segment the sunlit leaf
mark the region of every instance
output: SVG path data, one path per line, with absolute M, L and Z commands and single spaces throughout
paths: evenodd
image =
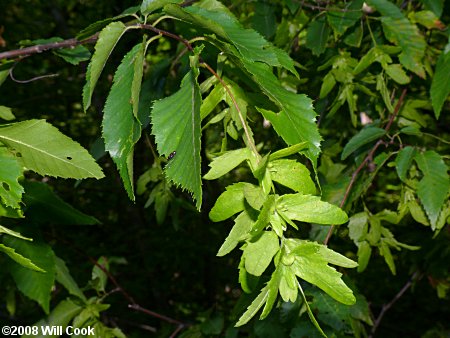
M 29 120 L 21 122 L 15 123 L 0 127 L 0 142 L 4 143 L 20 160 L 27 169 L 34 171 L 42 175 L 47 175 L 66 178 L 75 178 L 79 179 L 84 178 L 93 177 L 98 179 L 104 177 L 101 169 L 88 152 L 76 142 L 63 134 L 44 120 Z
M 278 252 L 279 248 L 279 240 L 277 235 L 272 231 L 264 231 L 260 237 L 254 242 L 250 242 L 244 249 L 245 261 L 245 267 L 248 272 L 255 276 L 259 276 L 265 271 L 272 260 L 273 256 Z
M 306 195 L 309 194 L 316 194 L 316 189 L 315 185 L 310 176 L 309 170 L 302 164 L 294 160 L 281 159 L 279 160 L 271 161 L 268 165 L 268 169 L 271 175 L 271 179 L 285 186 L 290 188 L 295 191 Z
M 219 156 L 214 158 L 212 162 L 208 165 L 212 168 L 208 172 L 203 178 L 209 180 L 216 179 L 224 175 L 229 172 L 240 164 L 244 161 L 249 158 L 250 154 L 250 149 L 246 148 L 228 151 Z
M 116 22 L 112 22 L 101 31 L 95 47 L 95 51 L 88 66 L 86 74 L 86 82 L 83 88 L 83 107 L 85 111 L 88 109 L 91 103 L 91 97 L 98 79 L 108 58 L 118 41 L 125 31 L 126 27 L 122 22 L 118 21 Z
M 445 101 L 450 93 L 450 42 L 449 42 L 438 59 L 435 70 L 430 91 L 431 100 L 435 115 L 436 119 L 439 119 L 441 111 Z
M 0 198 L 4 205 L 9 207 L 16 208 L 16 209 L 20 207 L 19 203 L 20 203 L 24 191 L 23 187 L 19 184 L 18 180 L 22 175 L 22 169 L 19 163 L 13 154 L 4 146 L 0 146 Z
M 234 221 L 235 223 L 229 234 L 220 248 L 216 256 L 223 256 L 227 254 L 233 250 L 242 239 L 248 234 L 252 227 L 254 223 L 254 221 L 246 211 L 244 211 L 238 215 Z
M 171 181 L 192 193 L 198 210 L 202 202 L 201 176 L 200 165 L 201 159 L 200 154 L 201 124 L 200 113 L 201 98 L 199 86 L 197 80 L 199 73 L 197 66 L 198 60 L 198 55 L 191 58 L 191 69 L 184 77 L 181 84 L 180 90 L 174 94 L 161 100 L 155 102 L 151 113 L 152 121 L 152 132 L 155 136 L 158 151 L 161 155 L 168 156 L 176 150 L 176 156 L 170 160 L 165 169 L 167 177 Z

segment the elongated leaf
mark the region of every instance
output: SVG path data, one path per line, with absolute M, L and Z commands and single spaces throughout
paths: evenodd
M 450 185 L 450 179 L 448 173 L 448 168 L 440 155 L 433 151 L 427 151 L 423 153 L 416 154 L 415 160 L 423 174 L 423 177 L 417 187 L 417 193 L 424 207 L 433 229 L 435 229 L 440 212 L 449 193 Z
M 434 74 L 430 91 L 431 99 L 436 119 L 439 119 L 440 113 L 442 109 L 444 103 L 450 93 L 450 76 L 449 78 L 450 70 L 450 42 L 449 42 L 442 53 L 439 57 L 436 65 L 435 74 Z
M 416 25 L 413 24 L 404 16 L 399 8 L 391 2 L 387 0 L 371 0 L 366 2 L 371 6 L 375 7 L 382 15 L 381 19 L 385 35 L 388 40 L 400 46 L 402 49 L 399 59 L 403 66 L 409 70 L 424 78 L 425 74 L 422 61 L 425 51 L 426 43 L 423 37 L 420 33 Z
M 49 175 L 58 177 L 79 179 L 93 177 L 98 179 L 104 177 L 101 169 L 88 152 L 76 142 L 63 134 L 44 120 L 29 120 L 12 124 L 0 128 L 0 141 L 10 148 L 16 155 L 27 169 L 32 170 L 42 175 Z
M 6 254 L 12 259 L 19 264 L 25 268 L 40 272 L 45 272 L 45 271 L 35 264 L 28 258 L 25 257 L 17 252 L 14 248 L 6 246 L 5 245 L 0 243 L 0 251 L 4 252 Z
M 261 276 L 264 271 L 265 271 L 272 260 L 274 256 L 278 251 L 280 249 L 278 236 L 272 231 L 264 231 L 260 237 L 254 242 L 250 242 L 245 248 L 243 253 L 245 257 L 245 269 L 251 274 L 257 276 Z
M 308 143 L 306 142 L 303 142 L 296 144 L 283 149 L 277 151 L 269 155 L 269 161 L 271 161 L 290 156 L 298 153 L 308 148 Z
M 340 224 L 344 223 L 349 219 L 343 210 L 336 206 L 320 200 L 320 197 L 316 196 L 297 194 L 286 194 L 279 198 L 277 202 L 277 210 L 279 210 L 288 217 L 293 220 L 322 224 Z
M 64 261 L 58 257 L 55 256 L 55 263 L 56 281 L 63 285 L 70 294 L 73 295 L 86 302 L 87 300 L 85 296 L 71 275 Z
M 312 101 L 306 95 L 293 93 L 284 88 L 273 74 L 269 67 L 261 63 L 256 63 L 244 62 L 244 67 L 264 92 L 281 110 L 278 114 L 274 112 L 259 108 L 264 117 L 271 122 L 276 131 L 288 145 L 294 145 L 303 142 L 307 142 L 310 146 L 305 152 L 315 165 L 320 149 L 320 144 L 321 138 L 315 123 L 316 115 L 312 105 Z
M 15 119 L 15 117 L 12 112 L 11 108 L 3 106 L 0 106 L 0 118 L 5 120 L 10 121 Z
M 327 336 L 323 331 L 316 319 L 308 303 L 308 301 L 302 288 L 299 282 L 298 285 L 298 286 L 303 299 L 304 304 L 305 304 L 308 315 L 310 319 L 313 324 L 323 337 L 327 338 Z
M 14 231 L 8 228 L 4 227 L 0 225 L 0 235 L 3 234 L 5 234 L 18 238 L 30 241 L 32 241 L 32 239 L 27 237 L 22 236 L 19 232 Z
M 24 201 L 27 207 L 26 212 L 27 217 L 39 223 L 44 223 L 51 222 L 60 224 L 75 225 L 73 224 L 88 225 L 99 224 L 100 222 L 95 218 L 83 213 L 64 201 L 52 191 L 51 187 L 44 183 L 38 182 L 26 181 L 24 184 L 25 190 Z
M 266 302 L 269 295 L 269 287 L 266 285 L 261 291 L 260 293 L 253 301 L 247 309 L 245 313 L 240 317 L 238 321 L 235 325 L 235 327 L 238 327 L 244 325 L 250 321 L 256 314 L 259 310 Z
M 372 142 L 382 137 L 386 132 L 385 130 L 377 127 L 369 127 L 363 129 L 357 134 L 351 138 L 349 142 L 345 146 L 341 155 L 341 159 L 344 160 L 351 154 L 358 149 L 364 145 Z
M 229 151 L 213 159 L 213 160 L 209 165 L 211 168 L 205 176 L 204 174 L 204 179 L 211 180 L 216 179 L 224 175 L 235 168 L 244 161 L 249 158 L 250 154 L 250 150 L 247 148 L 240 149 Z
M 226 187 L 226 191 L 222 193 L 216 201 L 214 205 L 209 214 L 210 219 L 214 222 L 218 222 L 224 220 L 241 211 L 245 209 L 244 188 L 247 185 L 251 185 L 248 183 L 241 182 Z
M 86 74 L 86 82 L 83 88 L 83 107 L 85 111 L 88 109 L 91 103 L 91 97 L 98 79 L 108 58 L 118 41 L 125 31 L 126 27 L 122 22 L 118 21 L 119 22 L 112 22 L 101 31 L 95 47 L 95 51 L 88 66 Z
M 289 249 L 291 254 L 295 255 L 295 259 L 291 267 L 294 273 L 299 277 L 319 287 L 335 299 L 345 304 L 350 305 L 354 304 L 356 300 L 351 289 L 347 287 L 341 278 L 342 274 L 337 272 L 334 268 L 328 266 L 328 263 L 343 265 L 349 267 L 356 267 L 356 263 L 336 253 L 330 253 L 323 245 L 303 240 L 291 239 L 285 242 Z
M 200 153 L 201 125 L 200 112 L 201 98 L 199 86 L 197 80 L 199 73 L 197 66 L 199 56 L 191 57 L 191 69 L 182 80 L 180 90 L 174 94 L 161 100 L 155 102 L 151 113 L 152 121 L 152 133 L 155 135 L 158 151 L 161 155 L 169 156 L 173 151 L 176 151 L 176 156 L 170 160 L 165 170 L 168 179 L 172 180 L 176 184 L 192 193 L 195 200 L 197 209 L 200 209 L 202 200 L 201 177 L 200 164 L 201 160 Z
M 312 21 L 308 28 L 306 38 L 306 47 L 310 49 L 314 55 L 319 56 L 325 51 L 330 31 L 329 27 L 324 16 Z
M 302 164 L 294 160 L 282 159 L 269 162 L 268 167 L 272 180 L 303 194 L 316 194 L 316 189 L 315 185 L 310 176 L 309 170 Z
M 9 264 L 9 270 L 14 279 L 19 290 L 25 295 L 31 299 L 37 301 L 47 315 L 49 311 L 51 291 L 55 280 L 55 256 L 50 246 L 42 242 L 36 241 L 30 242 L 14 238 L 8 237 L 4 239 L 5 245 L 15 249 L 20 255 L 32 258 L 34 263 L 46 271 L 44 272 L 38 272 L 14 263 Z
M 254 223 L 254 221 L 246 211 L 244 211 L 238 215 L 235 220 L 235 223 L 229 234 L 220 248 L 216 256 L 223 256 L 227 254 L 233 250 L 242 239 L 248 234 L 252 227 Z
M 270 280 L 267 284 L 268 290 L 268 295 L 265 306 L 264 307 L 260 317 L 261 320 L 265 319 L 268 316 L 274 305 L 278 295 L 278 291 L 282 275 L 282 267 L 283 266 L 279 265 L 272 274 Z
M 430 10 L 438 17 L 440 17 L 442 14 L 443 9 L 445 1 L 446 0 L 421 0 L 421 2 L 426 6 L 424 7 Z
M 74 47 L 61 49 L 53 51 L 54 54 L 62 58 L 67 62 L 74 65 L 78 65 L 81 62 L 89 60 L 91 56 L 91 55 L 89 51 L 85 46 L 79 45 Z
M 199 25 L 213 32 L 218 36 L 230 41 L 237 49 L 242 57 L 251 62 L 260 61 L 272 66 L 284 67 L 297 76 L 297 73 L 293 65 L 293 61 L 286 52 L 275 47 L 254 30 L 243 28 L 236 18 L 224 5 L 217 1 L 213 0 L 207 0 L 201 2 L 200 6 L 191 6 L 183 9 L 174 5 L 167 5 L 164 9 L 167 14 L 171 15 L 195 25 Z
M 416 151 L 414 147 L 408 146 L 399 151 L 395 161 L 397 174 L 402 181 L 406 181 L 407 173 L 411 165 L 413 160 L 416 153 Z
M 125 55 L 114 76 L 114 81 L 104 107 L 103 128 L 103 137 L 105 141 L 105 148 L 109 153 L 116 165 L 119 171 L 126 190 L 130 199 L 134 201 L 133 172 L 133 157 L 134 145 L 140 137 L 141 130 L 140 123 L 133 114 L 133 108 L 137 99 L 134 86 L 136 81 L 140 82 L 142 77 L 142 70 L 135 69 L 142 65 L 142 60 L 146 43 L 142 43 L 135 46 L 130 52 Z
M 363 272 L 366 268 L 370 259 L 372 251 L 372 249 L 370 245 L 367 241 L 363 241 L 359 243 L 358 244 L 358 250 L 357 254 L 358 258 L 358 264 L 357 271 L 359 272 Z
M 20 165 L 14 155 L 10 153 L 6 147 L 0 146 L 0 198 L 5 206 L 11 207 L 16 209 L 20 207 L 19 203 L 20 203 L 24 191 L 23 187 L 19 184 L 18 180 L 21 175 L 22 177 L 22 169 Z

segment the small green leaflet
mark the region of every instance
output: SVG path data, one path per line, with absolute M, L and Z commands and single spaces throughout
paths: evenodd
M 358 149 L 364 145 L 372 142 L 382 137 L 386 132 L 385 130 L 377 127 L 368 127 L 363 129 L 357 134 L 350 139 L 350 140 L 345 146 L 341 155 L 341 159 L 344 160 L 351 154 Z
M 232 170 L 244 161 L 250 157 L 250 149 L 246 148 L 228 151 L 217 157 L 213 159 L 213 161 L 208 165 L 212 168 L 208 172 L 203 178 L 207 180 L 211 180 L 216 179 L 224 175 Z
M 198 55 L 191 57 L 191 70 L 186 74 L 181 83 L 180 90 L 170 96 L 155 102 L 151 113 L 152 123 L 152 132 L 155 137 L 158 151 L 161 155 L 168 156 L 176 150 L 176 156 L 172 158 L 165 168 L 167 178 L 193 194 L 197 209 L 200 209 L 202 201 L 200 157 L 201 125 L 200 113 L 201 97 L 199 86 L 197 80 L 199 74 L 198 65 Z
M 86 303 L 87 299 L 71 275 L 64 261 L 55 255 L 55 265 L 56 281 L 65 287 L 68 292 L 72 295 L 77 297 Z
M 236 327 L 242 326 L 249 322 L 256 314 L 259 310 L 266 302 L 268 298 L 270 290 L 268 285 L 266 285 L 261 291 L 259 295 L 255 298 L 248 308 L 246 312 L 241 316 L 235 326 Z
M 241 211 L 245 209 L 244 189 L 246 185 L 252 185 L 249 183 L 242 182 L 233 184 L 226 187 L 226 191 L 219 196 L 209 214 L 210 219 L 214 222 L 222 221 L 228 218 Z
M 309 170 L 302 164 L 294 160 L 284 159 L 270 161 L 267 167 L 270 173 L 271 179 L 285 186 L 290 188 L 296 192 L 299 192 L 306 195 L 309 194 L 316 194 L 316 189 L 315 185 L 310 176 Z
M 351 268 L 356 267 L 357 263 L 325 247 L 324 245 L 309 241 L 294 239 L 285 240 L 285 242 L 291 254 L 296 256 L 291 268 L 296 275 L 310 283 L 316 285 L 338 301 L 347 305 L 353 305 L 356 300 L 351 289 L 347 287 L 341 278 L 342 274 L 338 272 L 333 268 L 327 265 L 328 263 Z
M 93 177 L 98 179 L 104 177 L 102 170 L 88 152 L 76 142 L 63 134 L 44 120 L 29 120 L 21 122 L 15 123 L 0 127 L 0 141 L 8 147 L 28 170 L 34 171 L 42 175 L 47 175 L 65 178 L 74 178 L 79 179 Z
M 295 220 L 306 222 L 322 224 L 344 224 L 348 219 L 347 215 L 343 210 L 336 206 L 320 200 L 320 197 L 300 194 L 287 194 L 278 198 L 276 208 L 289 218 Z
M 50 303 L 51 293 L 55 278 L 55 256 L 50 246 L 42 242 L 36 241 L 30 242 L 15 238 L 7 237 L 3 240 L 5 245 L 16 250 L 21 256 L 32 257 L 34 263 L 46 272 L 39 272 L 31 270 L 16 263 L 9 263 L 8 268 L 19 290 L 25 295 L 31 299 L 37 301 L 47 315 L 50 309 Z
M 162 8 L 166 5 L 172 3 L 177 4 L 182 2 L 182 0 L 143 0 L 141 5 L 140 10 L 143 15 L 147 15 L 157 10 Z
M 12 112 L 11 108 L 3 106 L 0 106 L 0 118 L 6 120 L 6 121 L 10 121 L 15 119 L 15 117 Z
M 235 223 L 229 234 L 220 248 L 216 256 L 223 256 L 227 254 L 233 250 L 237 245 L 240 241 L 244 239 L 251 229 L 254 223 L 254 221 L 245 210 L 239 214 L 234 221 Z
M 22 175 L 22 169 L 20 165 L 14 155 L 10 153 L 6 147 L 0 145 L 0 199 L 6 207 L 11 207 L 16 209 L 20 208 L 20 202 L 24 191 L 23 187 L 19 184 L 18 180 Z
M 439 57 L 437 62 L 436 67 L 431 86 L 430 93 L 432 104 L 434 111 L 436 119 L 439 119 L 440 113 L 442 109 L 444 103 L 450 93 L 450 38 L 449 42 L 444 49 Z
M 264 231 L 260 237 L 254 242 L 249 242 L 245 248 L 243 253 L 245 261 L 245 268 L 247 272 L 255 276 L 261 276 L 264 271 L 266 270 L 273 258 L 280 248 L 278 236 L 272 231 Z
M 396 166 L 396 170 L 399 177 L 403 182 L 405 181 L 407 177 L 407 173 L 411 165 L 413 160 L 416 153 L 415 147 L 407 146 L 398 152 L 395 162 Z
M 419 31 L 416 25 L 412 24 L 402 13 L 400 9 L 394 4 L 387 0 L 369 0 L 368 4 L 376 8 L 382 15 L 381 19 L 385 35 L 388 40 L 400 46 L 402 49 L 399 59 L 403 66 L 409 70 L 424 78 L 425 74 L 422 62 L 422 59 L 425 53 L 426 44 L 425 40 Z
M 14 237 L 19 238 L 30 241 L 32 241 L 32 239 L 27 237 L 22 236 L 21 234 L 8 228 L 4 227 L 0 225 L 0 235 L 2 234 L 6 234 Z
M 119 22 L 112 22 L 101 31 L 95 47 L 95 51 L 88 66 L 86 76 L 86 82 L 83 88 L 83 106 L 85 111 L 88 109 L 91 103 L 91 97 L 98 79 L 108 58 L 118 41 L 125 31 L 126 27 L 122 22 L 118 21 Z
M 335 34 L 335 35 L 339 36 L 345 33 L 347 29 L 351 27 L 361 18 L 362 14 L 362 8 L 364 1 L 362 0 L 354 0 L 345 4 L 343 9 L 347 11 L 327 11 L 327 19 Z
M 415 154 L 415 160 L 423 174 L 423 177 L 417 187 L 417 193 L 423 205 L 430 222 L 432 229 L 435 230 L 439 215 L 444 204 L 448 196 L 450 187 L 450 179 L 448 173 L 448 168 L 440 155 L 433 151 L 425 151 L 427 152 Z
M 145 43 L 140 43 L 133 48 L 130 52 L 125 55 L 114 76 L 114 80 L 104 108 L 103 124 L 102 122 L 103 131 L 102 135 L 105 141 L 105 148 L 117 166 L 125 188 L 130 199 L 134 201 L 133 172 L 133 156 L 134 146 L 140 136 L 141 130 L 140 123 L 133 114 L 134 103 L 139 94 L 142 70 L 136 69 L 136 65 L 142 66 L 142 61 L 145 49 Z M 139 82 L 139 86 L 134 86 L 135 82 Z

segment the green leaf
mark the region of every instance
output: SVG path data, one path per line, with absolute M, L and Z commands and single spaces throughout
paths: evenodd
M 278 295 L 278 290 L 280 283 L 280 282 L 282 275 L 282 267 L 283 266 L 279 265 L 272 274 L 271 278 L 267 284 L 268 290 L 268 296 L 260 318 L 262 320 L 266 318 L 269 314 L 273 307 Z
M 344 34 L 348 28 L 352 27 L 362 16 L 362 7 L 365 0 L 355 0 L 344 4 L 342 11 L 327 11 L 327 18 L 328 22 L 337 36 Z
M 245 258 L 245 269 L 251 274 L 257 276 L 261 276 L 263 272 L 267 269 L 273 258 L 280 248 L 279 245 L 279 241 L 278 237 L 275 232 L 271 231 L 264 231 L 260 237 L 254 242 L 250 242 L 245 248 L 243 254 Z
M 217 1 L 213 0 L 205 0 L 198 6 L 191 6 L 183 9 L 174 5 L 167 5 L 164 9 L 166 13 L 193 24 L 197 26 L 201 26 L 213 32 L 218 36 L 223 38 L 232 43 L 242 57 L 250 62 L 260 61 L 272 66 L 283 67 L 297 75 L 293 62 L 286 52 L 275 47 L 267 41 L 258 33 L 251 29 L 245 29 L 231 12 L 224 5 Z
M 44 327 L 48 328 L 61 327 L 65 328 L 83 309 L 82 307 L 71 300 L 70 299 L 66 299 L 57 304 L 52 310 L 48 317 L 37 322 L 33 325 L 40 327 L 38 331 L 40 333 L 37 335 L 23 335 L 22 338 L 57 338 L 61 336 L 55 332 L 57 330 L 54 330 L 55 334 L 42 334 L 45 332 L 41 329 Z
M 27 207 L 26 212 L 27 217 L 39 223 L 46 223 L 50 222 L 60 224 L 75 225 L 73 224 L 86 225 L 91 225 L 101 223 L 95 218 L 83 213 L 64 201 L 58 196 L 53 191 L 49 185 L 40 182 L 26 181 L 24 183 L 25 190 L 24 201 Z
M 62 58 L 67 62 L 74 65 L 78 65 L 81 62 L 89 60 L 89 59 L 91 55 L 88 49 L 81 45 L 79 45 L 74 47 L 68 48 L 58 49 L 53 51 L 54 54 Z
M 450 78 L 448 74 L 450 74 L 450 40 L 449 42 L 438 59 L 430 90 L 431 100 L 436 119 L 439 119 L 440 113 L 442 109 L 444 103 L 450 93 Z
M 6 120 L 6 121 L 10 121 L 15 119 L 15 117 L 12 112 L 11 108 L 3 106 L 0 106 L 0 118 Z
M 336 206 L 320 200 L 320 197 L 308 195 L 296 194 L 286 194 L 279 198 L 277 202 L 277 210 L 279 210 L 285 215 L 291 219 L 306 222 L 324 224 L 341 224 L 347 222 L 348 218 L 346 214 L 343 210 Z
M 348 267 L 355 267 L 356 263 L 348 259 L 337 253 L 330 253 L 331 250 L 320 244 L 304 240 L 290 239 L 285 242 L 291 253 L 296 256 L 291 268 L 296 275 L 310 283 L 317 286 L 327 293 L 335 299 L 347 305 L 353 305 L 356 300 L 351 289 L 347 287 L 341 278 L 342 274 L 338 272 L 327 264 L 330 263 L 339 265 L 343 264 Z
M 224 175 L 229 172 L 235 168 L 244 161 L 248 159 L 251 153 L 248 148 L 243 148 L 235 150 L 228 151 L 219 156 L 214 158 L 212 162 L 208 165 L 212 168 L 208 172 L 203 178 L 207 180 L 211 180 L 216 179 Z
M 18 232 L 12 230 L 8 228 L 4 227 L 0 225 L 0 235 L 3 234 L 5 234 L 18 238 L 30 241 L 32 241 L 32 238 L 25 237 L 23 236 Z
M 161 155 L 167 156 L 176 150 L 176 155 L 167 165 L 165 169 L 167 178 L 192 193 L 195 200 L 197 209 L 200 209 L 202 200 L 201 177 L 200 163 L 201 159 L 200 153 L 201 125 L 200 113 L 201 97 L 199 86 L 197 80 L 199 73 L 197 66 L 198 56 L 191 57 L 191 69 L 182 80 L 180 90 L 174 94 L 161 100 L 155 102 L 151 113 L 152 121 L 152 132 L 156 140 L 158 151 Z
M 56 281 L 63 285 L 70 294 L 77 297 L 86 303 L 87 299 L 71 275 L 64 261 L 58 257 L 55 256 L 56 279 Z
M 380 138 L 385 135 L 386 131 L 383 129 L 376 127 L 368 127 L 363 129 L 357 134 L 351 138 L 349 142 L 345 146 L 341 155 L 341 159 L 344 160 L 351 154 L 366 144 L 370 143 Z
M 275 205 L 276 199 L 274 195 L 269 195 L 265 201 L 262 208 L 260 214 L 259 212 L 258 218 L 251 231 L 252 238 L 253 237 L 259 236 L 262 231 L 263 231 L 265 227 L 267 227 L 274 213 L 275 209 Z
M 308 148 L 308 143 L 306 142 L 303 142 L 296 144 L 283 149 L 277 151 L 269 155 L 269 161 L 273 161 L 282 158 L 290 156 L 298 153 Z
M 396 64 L 389 64 L 391 65 L 386 65 L 384 68 L 388 76 L 390 77 L 396 82 L 403 85 L 409 83 L 410 79 L 405 72 L 401 66 L 402 65 Z
M 409 70 L 424 78 L 425 74 L 422 62 L 422 59 L 425 53 L 426 44 L 425 40 L 418 30 L 417 26 L 413 24 L 405 17 L 397 6 L 388 0 L 369 0 L 368 4 L 376 8 L 382 15 L 381 20 L 386 38 L 390 41 L 400 46 L 402 50 L 399 59 L 402 65 Z
M 357 243 L 363 240 L 367 234 L 368 228 L 368 216 L 366 212 L 360 212 L 350 217 L 348 226 L 349 232 L 349 237 L 356 243 Z
M 335 77 L 333 75 L 332 71 L 331 71 L 327 73 L 323 79 L 322 85 L 320 91 L 319 98 L 323 98 L 327 96 L 331 91 L 334 87 L 336 83 Z
M 382 239 L 379 246 L 379 250 L 382 257 L 383 256 L 390 270 L 393 275 L 396 275 L 396 269 L 394 261 L 389 245 L 383 240 Z
M 104 177 L 101 169 L 88 152 L 76 142 L 63 134 L 44 120 L 29 120 L 21 122 L 15 123 L 0 127 L 0 141 L 10 148 L 16 155 L 27 169 L 34 171 L 42 175 L 48 175 L 58 177 L 79 179 L 93 177 L 98 179 Z
M 440 155 L 433 151 L 426 151 L 426 152 L 416 154 L 415 158 L 414 158 L 423 174 L 423 177 L 420 181 L 417 187 L 417 194 L 424 207 L 433 230 L 437 227 L 436 226 L 440 212 L 448 195 L 450 187 L 450 179 L 448 173 L 448 168 Z
M 126 190 L 130 199 L 134 201 L 133 172 L 133 158 L 134 146 L 140 136 L 141 130 L 140 123 L 133 114 L 133 109 L 138 100 L 138 94 L 133 92 L 140 89 L 134 86 L 136 81 L 141 82 L 142 70 L 136 69 L 136 66 L 142 66 L 142 60 L 145 49 L 145 42 L 135 46 L 130 52 L 125 55 L 114 76 L 113 84 L 105 104 L 104 111 L 103 121 L 102 125 L 103 129 L 102 135 L 105 141 L 105 148 L 109 153 L 116 165 L 119 171 Z
M 109 267 L 110 268 L 108 259 L 104 256 L 102 256 L 97 260 L 97 264 L 93 267 L 91 277 L 91 279 L 94 283 L 96 291 L 104 293 L 105 292 L 105 288 L 108 281 L 108 277 L 104 270 L 109 271 Z M 99 266 L 103 267 L 103 269 L 102 270 Z
M 357 254 L 358 258 L 358 264 L 357 271 L 359 272 L 363 272 L 366 268 L 370 259 L 372 251 L 372 249 L 370 245 L 367 241 L 363 241 L 359 243 L 358 244 L 358 250 Z
M 107 60 L 118 41 L 125 31 L 126 27 L 121 21 L 111 23 L 100 32 L 99 37 L 95 46 L 95 51 L 88 66 L 86 74 L 86 82 L 83 88 L 83 107 L 85 111 L 88 109 L 91 103 L 91 99 L 95 86 Z
M 6 207 L 11 207 L 16 209 L 20 208 L 20 204 L 24 190 L 22 186 L 19 184 L 18 180 L 22 175 L 22 169 L 14 155 L 10 153 L 6 147 L 0 146 L 0 199 Z
M 313 108 L 312 101 L 306 95 L 293 93 L 284 88 L 273 74 L 269 67 L 261 63 L 256 63 L 244 62 L 244 67 L 264 92 L 281 110 L 278 114 L 261 108 L 256 108 L 261 112 L 265 118 L 271 122 L 275 130 L 283 139 L 290 146 L 303 142 L 308 142 L 309 148 L 305 152 L 308 158 L 315 164 L 320 150 L 320 143 L 321 139 L 316 122 L 316 114 Z
M 174 4 L 182 3 L 184 1 L 180 0 L 143 0 L 141 5 L 140 10 L 143 15 L 147 15 L 157 10 L 162 8 L 166 5 L 171 3 Z
M 424 4 L 425 8 L 431 10 L 437 17 L 441 17 L 443 11 L 445 0 L 422 0 L 420 1 Z
M 260 33 L 267 39 L 269 39 L 274 36 L 276 29 L 277 25 L 274 6 L 267 2 L 263 1 L 258 1 L 258 2 L 254 9 L 254 15 L 252 19 L 252 25 L 254 29 Z
M 34 263 L 46 271 L 44 272 L 38 272 L 14 263 L 9 264 L 9 270 L 14 279 L 19 290 L 25 295 L 31 299 L 37 301 L 47 315 L 50 309 L 50 303 L 51 293 L 55 278 L 55 256 L 50 246 L 42 242 L 37 241 L 29 242 L 7 236 L 4 240 L 5 245 L 16 250 L 22 256 L 32 257 Z
M 15 249 L 4 245 L 0 243 L 0 251 L 1 251 L 8 255 L 9 257 L 22 266 L 29 269 L 40 272 L 46 272 L 38 266 L 34 264 L 31 260 L 18 253 Z
M 314 316 L 313 312 L 312 312 L 307 299 L 303 290 L 299 282 L 298 285 L 298 286 L 303 299 L 303 303 L 305 304 L 306 308 L 306 310 L 310 319 L 313 324 L 323 337 L 327 338 L 327 336 L 323 331 L 319 324 Z M 303 335 L 300 336 L 303 337 Z
M 280 159 L 269 162 L 268 169 L 271 175 L 271 179 L 285 186 L 290 188 L 295 191 L 306 195 L 309 194 L 316 194 L 316 189 L 315 185 L 310 176 L 309 170 L 302 164 L 294 160 L 284 159 Z
M 247 184 L 244 188 L 244 196 L 246 201 L 252 208 L 256 210 L 260 210 L 267 198 L 267 196 L 264 192 L 263 188 L 261 186 L 257 186 L 249 184 Z
M 256 314 L 259 310 L 266 302 L 269 295 L 270 290 L 268 285 L 266 285 L 261 291 L 260 293 L 253 301 L 247 309 L 245 313 L 241 316 L 235 326 L 236 327 L 242 326 L 249 322 Z
M 308 28 L 306 38 L 306 47 L 310 49 L 314 55 L 319 56 L 325 51 L 329 36 L 330 30 L 326 20 L 325 16 L 322 16 L 312 21 Z
M 410 146 L 406 146 L 406 147 L 399 151 L 395 160 L 396 170 L 399 177 L 404 183 L 407 177 L 407 173 L 411 165 L 413 160 L 416 153 L 416 149 L 415 148 Z
M 239 214 L 234 221 L 235 223 L 229 234 L 220 248 L 216 256 L 223 256 L 227 254 L 233 250 L 237 245 L 241 241 L 242 241 L 249 232 L 254 224 L 254 221 L 245 210 Z
M 279 291 L 282 298 L 284 302 L 290 302 L 294 303 L 297 299 L 298 294 L 297 279 L 295 275 L 289 267 L 283 264 L 278 265 L 282 270 L 282 276 L 279 283 Z
M 214 222 L 222 221 L 241 211 L 245 209 L 244 189 L 249 183 L 240 182 L 240 183 L 233 184 L 226 187 L 226 191 L 219 196 L 209 214 L 210 219 Z

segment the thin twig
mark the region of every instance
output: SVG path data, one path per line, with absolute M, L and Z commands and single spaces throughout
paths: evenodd
M 411 286 L 414 281 L 419 278 L 419 273 L 420 272 L 416 271 L 402 288 L 393 298 L 389 303 L 383 305 L 383 306 L 378 316 L 375 321 L 370 334 L 368 338 L 373 338 L 374 335 L 385 313 L 396 303 Z
M 384 143 L 382 139 L 379 139 L 375 144 L 368 154 L 362 162 L 353 173 L 351 179 L 339 206 L 343 208 L 349 196 L 351 190 L 359 174 L 364 167 L 372 160 L 373 156 L 380 145 Z M 384 129 L 385 129 L 386 133 L 389 131 L 393 123 L 399 112 L 407 92 L 407 88 L 404 88 L 391 116 L 390 116 L 389 120 Z M 327 245 L 333 233 L 335 225 L 331 225 L 326 237 L 324 241 L 324 245 Z
M 13 76 L 13 71 L 17 63 L 14 66 L 9 69 L 9 75 L 12 81 L 16 82 L 17 83 L 24 84 L 39 80 L 46 78 L 51 78 L 59 76 L 59 74 L 58 73 L 42 75 L 41 76 L 37 76 L 27 80 L 20 80 L 16 79 L 14 75 Z

